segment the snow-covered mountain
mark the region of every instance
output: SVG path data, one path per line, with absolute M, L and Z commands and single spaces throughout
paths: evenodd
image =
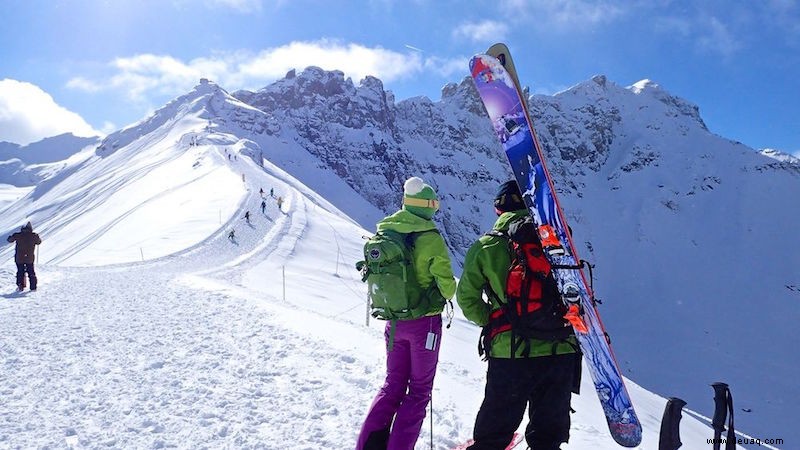
M 60 171 L 68 164 L 64 161 L 71 158 L 82 149 L 96 144 L 99 138 L 92 138 L 78 137 L 68 133 L 52 137 L 24 146 L 7 142 L 0 142 L 0 188 L 0 209 L 22 197 L 41 181 Z
M 94 137 L 79 137 L 69 133 L 59 135 L 51 137 L 24 146 L 8 142 L 0 142 L 0 161 L 6 161 L 12 159 L 18 159 L 27 164 L 42 164 L 55 162 L 65 160 L 81 149 L 97 143 L 98 138 Z
M 438 218 L 458 265 L 469 244 L 495 220 L 491 204 L 496 187 L 511 176 L 470 80 L 444 86 L 439 102 L 420 97 L 397 102 L 375 77 L 356 85 L 340 72 L 309 68 L 255 92 L 239 91 L 232 95 L 207 80 L 139 123 L 106 137 L 102 142 L 69 157 L 2 213 L 0 229 L 11 231 L 30 218 L 46 240 L 40 261 L 57 272 L 59 267 L 125 264 L 158 258 L 157 264 L 192 259 L 191 270 L 202 270 L 197 254 L 208 254 L 234 278 L 235 284 L 275 299 L 278 263 L 297 260 L 291 274 L 312 274 L 327 263 L 312 256 L 326 245 L 337 275 L 352 281 L 344 292 L 324 276 L 308 280 L 314 294 L 295 288 L 289 295 L 308 307 L 339 316 L 346 304 L 336 304 L 336 294 L 355 302 L 363 289 L 348 270 L 358 255 L 360 235 L 373 228 L 375 221 L 398 206 L 402 181 L 417 174 L 436 187 L 444 207 Z M 646 80 L 624 89 L 599 75 L 555 96 L 534 96 L 528 101 L 559 192 L 583 257 L 596 264 L 595 282 L 602 313 L 624 373 L 642 386 L 663 396 L 682 396 L 695 411 L 711 414 L 711 381 L 729 382 L 738 406 L 737 425 L 756 437 L 800 441 L 790 426 L 789 408 L 800 399 L 794 379 L 800 358 L 783 347 L 799 339 L 794 327 L 800 294 L 796 199 L 800 197 L 800 165 L 796 160 L 760 153 L 710 133 L 695 106 Z M 257 210 L 257 190 L 276 186 L 290 201 L 288 218 L 273 210 L 264 217 L 269 229 L 263 237 L 247 229 L 249 244 L 233 251 L 223 237 L 246 209 Z M 475 330 L 460 322 L 446 366 L 448 376 L 465 369 L 477 392 L 459 394 L 479 402 L 481 367 L 474 353 Z M 591 436 L 602 431 L 590 386 L 579 399 L 575 441 L 603 447 Z M 634 385 L 634 399 L 647 428 L 645 448 L 652 448 L 663 404 Z M 452 407 L 451 439 L 472 421 L 472 410 Z M 706 448 L 703 428 L 688 424 L 696 442 L 684 441 L 685 447 Z M 327 236 L 312 243 L 305 240 L 327 229 Z M 0 257 L 10 258 L 8 247 Z

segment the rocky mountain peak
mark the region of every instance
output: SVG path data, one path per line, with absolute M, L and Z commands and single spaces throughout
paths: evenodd
M 605 75 L 596 75 L 591 78 L 591 81 L 595 83 L 599 86 L 603 88 L 606 88 L 607 78 Z
M 705 130 L 708 130 L 699 113 L 699 107 L 695 104 L 679 97 L 672 95 L 661 87 L 658 83 L 648 79 L 644 79 L 626 88 L 635 95 L 643 97 L 655 99 L 665 105 L 670 113 L 673 113 L 677 116 L 684 116 L 690 118 L 698 124 Z

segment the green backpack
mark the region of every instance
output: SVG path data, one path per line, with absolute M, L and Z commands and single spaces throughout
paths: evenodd
M 432 311 L 432 301 L 418 283 L 412 260 L 412 251 L 416 238 L 422 233 L 412 233 L 404 234 L 389 230 L 384 230 L 369 238 L 364 247 L 364 260 L 357 263 L 356 268 L 362 273 L 362 280 L 367 283 L 372 317 L 384 320 L 405 320 L 419 318 Z

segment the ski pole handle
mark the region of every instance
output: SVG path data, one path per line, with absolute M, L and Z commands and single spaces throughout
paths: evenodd
M 725 422 L 727 418 L 727 414 L 728 410 L 727 405 L 728 391 L 728 387 L 727 383 L 717 382 L 712 384 L 715 394 L 714 393 L 715 410 L 712 421 L 712 426 L 715 431 L 721 433 L 725 428 Z
M 667 402 L 661 424 L 658 450 L 677 450 L 682 444 L 680 440 L 680 423 L 682 416 L 681 412 L 686 403 L 683 399 L 672 397 Z

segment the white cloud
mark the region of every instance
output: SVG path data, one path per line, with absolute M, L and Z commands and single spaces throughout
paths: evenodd
M 655 30 L 661 33 L 674 36 L 676 35 L 682 38 L 687 38 L 691 36 L 693 27 L 692 22 L 686 18 L 678 17 L 660 17 L 655 19 Z
M 289 0 L 194 0 L 169 0 L 177 9 L 182 10 L 193 8 L 200 6 L 214 12 L 231 12 L 245 15 L 261 13 L 266 8 L 272 7 L 279 8 L 286 4 Z
M 216 6 L 228 7 L 244 13 L 252 12 L 261 10 L 262 4 L 261 0 L 207 0 L 211 5 Z
M 655 30 L 669 37 L 677 37 L 684 40 L 691 41 L 698 51 L 705 53 L 717 54 L 725 58 L 732 58 L 743 46 L 728 24 L 719 18 L 701 13 L 693 16 L 678 17 L 672 16 L 657 18 Z
M 474 42 L 494 41 L 500 41 L 505 40 L 509 30 L 509 26 L 504 23 L 491 20 L 484 21 L 475 23 L 474 22 L 464 23 L 458 26 L 452 33 L 453 37 L 457 39 L 468 39 Z
M 639 2 L 620 2 L 608 0 L 501 0 L 501 6 L 506 16 L 514 19 L 522 17 L 535 17 L 538 23 L 544 26 L 550 25 L 569 28 L 573 30 L 577 27 L 609 23 L 628 13 L 628 8 L 638 7 Z
M 146 102 L 149 93 L 170 94 L 192 87 L 202 76 L 220 81 L 228 78 L 231 71 L 229 67 L 233 64 L 224 58 L 217 59 L 198 58 L 186 63 L 170 56 L 143 54 L 130 57 L 117 58 L 109 64 L 114 74 L 105 79 L 93 80 L 83 77 L 72 78 L 67 83 L 67 87 L 92 93 L 103 91 L 116 90 L 122 91 L 131 100 L 138 102 Z
M 102 134 L 95 130 L 79 115 L 57 104 L 50 95 L 34 84 L 10 79 L 2 79 L 0 83 L 0 139 L 24 145 L 48 137 L 68 132 L 81 136 L 94 136 Z
M 430 57 L 425 60 L 424 65 L 426 73 L 433 73 L 438 75 L 443 78 L 449 79 L 455 76 L 463 77 L 468 75 L 467 74 L 464 67 L 468 67 L 469 62 L 469 58 L 446 58 Z
M 101 128 L 101 132 L 104 134 L 109 134 L 115 131 L 119 128 L 117 125 L 112 122 L 108 121 L 104 121 L 104 122 Z
M 262 51 L 251 60 L 241 63 L 237 68 L 237 76 L 254 79 L 274 79 L 282 76 L 291 68 L 301 69 L 312 65 L 328 70 L 341 70 L 355 79 L 360 79 L 367 75 L 373 75 L 386 82 L 408 77 L 421 71 L 423 61 L 421 56 L 416 52 L 401 53 L 377 47 L 371 48 L 352 43 L 346 44 L 328 40 L 311 42 L 294 42 L 281 47 Z
M 733 56 L 742 46 L 735 36 L 724 23 L 715 17 L 709 17 L 702 28 L 704 30 L 699 37 L 697 42 L 701 49 L 714 53 L 717 53 L 726 58 Z
M 282 77 L 291 69 L 302 70 L 309 66 L 316 66 L 326 70 L 340 70 L 357 81 L 370 74 L 387 83 L 433 72 L 443 76 L 462 71 L 466 64 L 464 58 L 450 59 L 424 56 L 417 51 L 399 52 L 378 47 L 367 47 L 362 45 L 331 40 L 321 40 L 308 42 L 295 42 L 255 53 L 246 51 L 219 53 L 206 57 L 185 61 L 169 56 L 146 54 L 116 59 L 109 64 L 113 74 L 104 79 L 73 78 L 67 83 L 68 87 L 89 92 L 112 90 L 123 92 L 132 100 L 145 103 L 151 94 L 174 94 L 189 89 L 197 83 L 200 78 L 208 78 L 231 90 L 243 88 L 257 88 Z

